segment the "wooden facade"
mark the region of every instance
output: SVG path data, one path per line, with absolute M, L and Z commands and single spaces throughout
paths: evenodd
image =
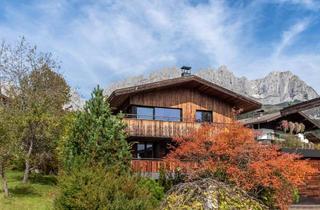
M 195 116 L 196 110 L 205 110 L 212 111 L 213 115 L 213 122 L 222 123 L 230 123 L 234 116 L 232 110 L 233 106 L 228 103 L 223 101 L 217 97 L 213 97 L 202 93 L 196 89 L 190 89 L 187 87 L 181 87 L 173 89 L 162 90 L 135 95 L 130 98 L 130 104 L 149 106 L 163 107 L 178 108 L 182 109 L 182 122 L 195 122 Z

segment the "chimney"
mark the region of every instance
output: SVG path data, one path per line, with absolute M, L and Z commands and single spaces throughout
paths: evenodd
M 181 77 L 184 77 L 192 75 L 191 74 L 191 67 L 187 66 L 182 66 L 181 69 Z

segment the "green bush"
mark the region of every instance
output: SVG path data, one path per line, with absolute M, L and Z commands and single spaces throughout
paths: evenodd
M 165 192 L 169 191 L 173 186 L 183 182 L 185 181 L 185 174 L 181 173 L 180 169 L 178 168 L 172 173 L 173 172 L 168 172 L 164 167 L 160 167 L 159 176 L 159 181 L 158 179 L 159 184 L 163 187 Z
M 154 179 L 146 178 L 141 178 L 139 181 L 139 186 L 148 190 L 152 194 L 153 198 L 157 201 L 161 201 L 163 199 L 164 195 L 164 187 L 160 186 L 160 184 L 156 181 Z
M 151 185 L 155 186 L 156 184 L 149 180 L 141 181 L 139 177 L 115 173 L 116 172 L 108 172 L 102 167 L 94 166 L 96 167 L 74 167 L 67 173 L 62 175 L 59 181 L 60 193 L 55 200 L 54 205 L 56 209 L 75 209 L 79 210 L 96 209 L 111 209 L 115 210 L 130 209 L 134 210 L 155 209 L 159 203 L 157 199 L 162 197 L 160 188 L 155 188 L 152 193 L 149 189 Z

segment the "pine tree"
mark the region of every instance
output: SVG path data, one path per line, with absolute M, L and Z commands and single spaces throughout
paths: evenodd
M 126 142 L 125 126 L 121 119 L 121 115 L 112 115 L 110 108 L 103 95 L 103 90 L 97 86 L 91 95 L 91 99 L 85 103 L 84 111 L 78 113 L 73 126 L 71 129 L 70 133 L 66 140 L 65 153 L 65 165 L 68 169 L 74 164 L 79 164 L 79 161 L 89 164 L 102 164 L 109 168 L 116 167 L 121 170 L 128 170 L 130 162 L 130 157 L 131 157 L 129 144 Z

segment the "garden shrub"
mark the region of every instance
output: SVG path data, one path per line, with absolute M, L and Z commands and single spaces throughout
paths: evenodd
M 138 184 L 139 186 L 148 190 L 156 201 L 161 201 L 163 199 L 164 195 L 164 187 L 160 186 L 160 185 L 156 180 L 149 178 L 145 177 L 141 177 Z
M 140 180 L 139 177 L 121 174 L 121 175 L 115 172 L 106 171 L 105 168 L 99 166 L 91 167 L 86 166 L 84 167 L 74 167 L 68 172 L 62 175 L 61 176 L 59 182 L 60 192 L 55 200 L 54 205 L 55 209 L 75 209 L 79 210 L 96 209 L 105 209 L 122 210 L 126 209 L 137 210 L 153 209 L 157 207 L 159 200 L 163 195 L 160 187 L 150 180 Z M 150 189 L 151 187 L 155 187 L 151 193 Z

